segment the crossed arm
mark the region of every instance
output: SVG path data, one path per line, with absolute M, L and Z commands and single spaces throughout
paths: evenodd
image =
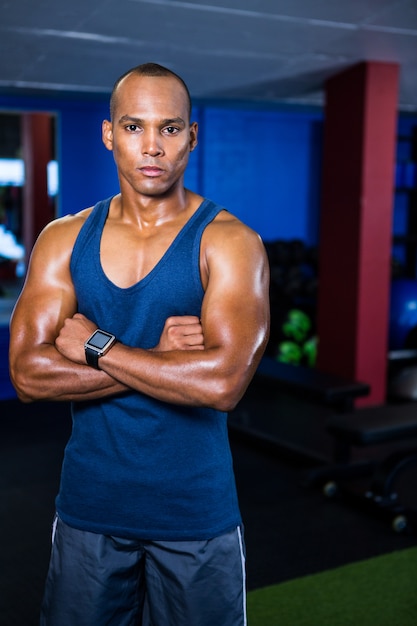
M 246 389 L 261 357 L 267 341 L 269 324 L 268 279 L 267 265 L 263 247 L 256 235 L 243 226 L 219 236 L 219 227 L 212 229 L 214 236 L 208 235 L 203 262 L 207 277 L 201 320 L 190 316 L 168 319 L 158 345 L 152 351 L 134 348 L 118 343 L 100 360 L 100 372 L 85 364 L 84 343 L 97 326 L 78 312 L 69 269 L 69 260 L 74 238 L 63 235 L 63 226 L 59 222 L 42 233 L 33 251 L 26 282 L 11 319 L 10 362 L 11 377 L 21 400 L 28 402 L 41 399 L 58 400 L 84 400 L 101 398 L 132 389 L 167 402 L 197 406 L 209 406 L 228 411 L 235 405 Z

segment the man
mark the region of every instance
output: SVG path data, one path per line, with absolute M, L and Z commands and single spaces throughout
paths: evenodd
M 155 626 L 242 626 L 246 623 L 243 539 L 227 433 L 226 414 L 241 399 L 263 353 L 268 336 L 269 316 L 267 259 L 259 237 L 221 207 L 184 188 L 183 179 L 190 152 L 197 146 L 197 124 L 190 122 L 191 105 L 188 90 L 181 78 L 157 64 L 146 64 L 129 71 L 116 82 L 111 99 L 111 121 L 103 121 L 103 142 L 115 157 L 121 193 L 79 213 L 53 221 L 41 234 L 33 251 L 26 282 L 11 319 L 10 372 L 20 399 L 27 402 L 43 399 L 72 401 L 73 431 L 65 452 L 53 531 L 53 546 L 42 612 L 42 624 L 52 626 L 150 625 Z

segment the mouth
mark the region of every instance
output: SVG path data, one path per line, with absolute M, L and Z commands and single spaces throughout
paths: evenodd
M 160 176 L 163 172 L 164 171 L 160 168 L 155 166 L 144 166 L 139 168 L 139 171 L 143 173 L 146 176 L 151 177 L 155 177 Z

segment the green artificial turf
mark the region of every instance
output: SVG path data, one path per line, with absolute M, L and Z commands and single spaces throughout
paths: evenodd
M 248 626 L 417 626 L 417 547 L 373 558 L 365 561 L 350 564 L 336 569 L 251 591 L 248 595 Z

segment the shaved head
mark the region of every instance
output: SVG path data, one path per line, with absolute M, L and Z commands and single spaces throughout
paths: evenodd
M 122 81 L 126 78 L 131 75 L 154 77 L 172 77 L 179 81 L 185 92 L 187 100 L 189 117 L 191 117 L 191 110 L 192 106 L 191 97 L 188 88 L 183 79 L 174 72 L 165 67 L 155 63 L 146 63 L 137 66 L 129 70 L 119 77 L 115 83 L 112 92 L 110 100 L 110 112 L 111 120 L 113 120 L 114 114 L 116 108 L 118 89 Z

